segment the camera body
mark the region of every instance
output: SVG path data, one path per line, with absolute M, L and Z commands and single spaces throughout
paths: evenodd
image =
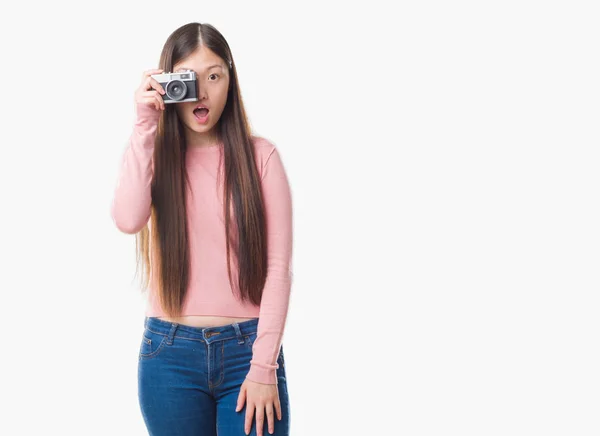
M 173 73 L 169 72 L 151 75 L 163 88 L 165 90 L 165 94 L 161 95 L 165 104 L 170 103 L 177 103 L 198 100 L 197 89 L 197 83 L 196 72 L 187 69 L 186 71 Z

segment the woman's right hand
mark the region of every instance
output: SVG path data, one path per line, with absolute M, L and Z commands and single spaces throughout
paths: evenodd
M 158 111 L 165 109 L 165 104 L 162 97 L 165 93 L 163 88 L 155 79 L 150 76 L 153 74 L 158 74 L 163 72 L 163 69 L 152 69 L 144 72 L 142 76 L 142 81 L 139 87 L 135 92 L 135 100 L 137 107 L 149 108 Z

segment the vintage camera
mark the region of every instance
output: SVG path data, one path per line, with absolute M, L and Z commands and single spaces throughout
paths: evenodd
M 185 70 L 187 71 L 174 73 L 169 72 L 151 75 L 163 88 L 166 92 L 162 96 L 164 103 L 177 103 L 198 100 L 197 91 L 197 85 L 196 72 L 189 70 Z

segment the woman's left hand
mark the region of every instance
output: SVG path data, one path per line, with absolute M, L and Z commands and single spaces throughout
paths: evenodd
M 250 432 L 255 410 L 256 412 L 256 432 L 258 436 L 262 436 L 265 412 L 268 420 L 268 430 L 271 435 L 274 431 L 274 411 L 277 411 L 277 419 L 282 420 L 282 415 L 277 384 L 264 384 L 245 379 L 241 386 L 236 408 L 236 412 L 240 411 L 244 406 L 244 402 L 246 402 L 245 432 L 248 436 Z

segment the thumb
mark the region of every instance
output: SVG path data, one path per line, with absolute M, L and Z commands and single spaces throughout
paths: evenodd
M 239 394 L 235 411 L 237 412 L 241 410 L 243 408 L 245 400 L 246 394 L 245 386 L 242 386 Z

